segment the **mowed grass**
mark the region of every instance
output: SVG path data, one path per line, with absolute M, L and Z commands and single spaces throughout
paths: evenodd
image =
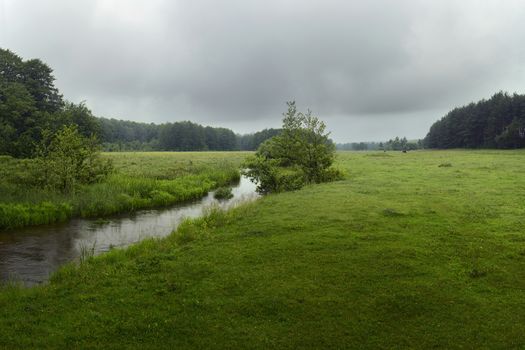
M 208 217 L 183 224 L 176 233 L 162 240 L 148 240 L 124 250 L 115 250 L 105 255 L 91 259 L 79 266 L 70 265 L 60 270 L 48 285 L 27 289 L 11 285 L 0 291 L 0 348 L 105 348 L 324 349 L 361 348 L 376 349 L 413 348 L 520 349 L 525 347 L 525 166 L 523 151 L 424 151 L 404 153 L 338 153 L 338 165 L 349 173 L 345 181 L 309 186 L 299 191 L 269 196 L 226 213 L 211 210 Z
M 130 212 L 140 209 L 164 206 L 201 197 L 214 188 L 228 184 L 239 179 L 240 164 L 247 154 L 242 152 L 166 152 L 150 153 L 143 152 L 131 153 L 105 153 L 104 157 L 111 159 L 115 167 L 114 173 L 101 183 L 81 186 L 75 193 L 66 195 L 32 186 L 32 160 L 19 160 L 0 156 L 0 229 L 64 221 L 72 217 L 97 217 L 123 212 Z

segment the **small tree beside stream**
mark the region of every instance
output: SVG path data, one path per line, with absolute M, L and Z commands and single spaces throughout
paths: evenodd
M 98 182 L 104 179 L 112 170 L 112 166 L 110 162 L 101 158 L 98 142 L 94 136 L 90 137 L 84 137 L 79 132 L 77 126 L 74 125 L 70 126 L 65 126 L 54 135 L 49 132 L 44 132 L 42 141 L 38 148 L 38 176 L 42 185 L 51 189 L 59 191 L 63 193 L 71 193 L 80 185 Z
M 325 123 L 315 116 L 309 110 L 305 113 L 298 112 L 295 102 L 287 102 L 288 110 L 283 115 L 282 133 L 264 142 L 259 148 L 254 156 L 246 160 L 245 165 L 248 170 L 244 173 L 251 179 L 258 184 L 258 192 L 263 193 L 280 192 L 298 189 L 306 184 L 331 181 L 341 178 L 341 173 L 332 167 L 335 156 L 335 146 L 329 138 Z

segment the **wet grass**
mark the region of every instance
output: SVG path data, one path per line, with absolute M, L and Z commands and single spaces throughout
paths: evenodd
M 372 157 L 365 153 L 338 153 L 338 164 L 347 169 L 348 177 L 343 181 L 306 187 L 298 191 L 269 196 L 226 213 L 211 209 L 207 217 L 184 223 L 172 236 L 159 240 L 148 240 L 124 250 L 116 249 L 105 255 L 87 259 L 82 265 L 68 265 L 55 274 L 48 285 L 26 289 L 11 284 L 0 291 L 0 348 L 114 348 L 315 349 L 368 348 L 517 349 L 525 347 L 525 187 L 524 151 L 437 151 L 431 152 L 388 153 L 388 157 Z M 438 167 L 445 162 L 453 163 L 454 167 Z
M 112 159 L 116 172 L 103 182 L 82 187 L 74 194 L 66 195 L 34 187 L 31 183 L 32 164 L 30 160 L 17 160 L 7 157 L 0 157 L 0 229 L 65 221 L 73 217 L 98 217 L 123 212 L 130 212 L 140 209 L 164 206 L 202 197 L 212 189 L 229 184 L 239 179 L 239 167 L 246 154 L 241 152 L 162 152 L 154 153 L 140 152 L 138 153 L 105 153 L 105 157 Z

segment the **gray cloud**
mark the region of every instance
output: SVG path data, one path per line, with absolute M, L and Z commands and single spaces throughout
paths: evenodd
M 296 99 L 300 107 L 308 107 L 327 121 L 335 140 L 376 140 L 396 136 L 423 137 L 431 124 L 451 108 L 489 95 L 499 90 L 523 92 L 525 48 L 521 44 L 525 38 L 525 3 L 515 0 L 455 1 L 451 0 L 289 1 L 205 0 L 183 1 L 155 0 L 141 1 L 119 0 L 68 1 L 64 0 L 0 0 L 0 46 L 9 48 L 26 58 L 40 57 L 54 68 L 58 86 L 67 98 L 77 102 L 84 99 L 97 115 L 144 121 L 158 122 L 188 119 L 205 124 L 227 126 L 241 133 L 278 125 L 286 100 Z

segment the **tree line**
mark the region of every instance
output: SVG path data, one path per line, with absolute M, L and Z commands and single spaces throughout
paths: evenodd
M 242 135 L 236 134 L 228 128 L 204 126 L 188 121 L 161 124 L 145 123 L 103 118 L 99 118 L 101 129 L 101 140 L 106 151 L 136 151 L 140 150 L 149 151 L 208 151 L 256 150 L 262 142 L 279 134 L 280 129 L 265 129 L 255 133 Z
M 433 124 L 424 140 L 425 146 L 429 148 L 520 148 L 525 147 L 525 95 L 512 94 L 500 92 L 495 94 L 489 99 L 466 105 L 452 110 L 440 120 Z
M 406 137 L 396 137 L 385 142 L 362 142 L 342 143 L 336 144 L 336 148 L 339 150 L 366 151 L 369 150 L 382 150 L 386 151 L 390 150 L 397 151 L 405 151 L 421 149 L 423 148 L 423 140 L 408 141 Z
M 54 85 L 53 69 L 39 59 L 24 60 L 12 51 L 0 48 L 0 155 L 8 155 L 19 158 L 38 157 L 38 148 L 44 140 L 44 135 L 54 135 L 66 127 L 74 126 L 80 137 L 97 139 L 106 151 L 147 150 L 178 151 L 203 151 L 256 150 L 262 142 L 280 133 L 279 129 L 266 129 L 252 134 L 238 135 L 226 128 L 204 126 L 188 121 L 161 124 L 145 123 L 95 117 L 84 103 L 75 104 L 64 100 L 58 89 Z

